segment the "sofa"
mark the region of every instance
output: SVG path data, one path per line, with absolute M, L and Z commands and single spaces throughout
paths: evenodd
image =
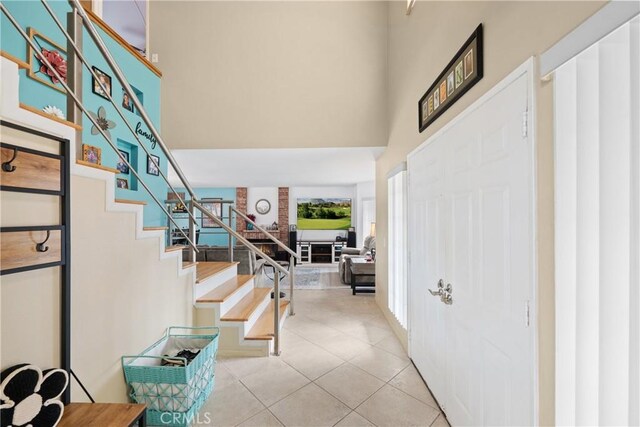
M 367 236 L 364 241 L 362 248 L 349 248 L 351 247 L 342 248 L 342 254 L 339 261 L 339 275 L 343 283 L 347 284 L 351 284 L 351 273 L 350 271 L 351 259 L 357 257 L 362 258 L 373 249 L 375 249 L 376 239 L 374 236 Z

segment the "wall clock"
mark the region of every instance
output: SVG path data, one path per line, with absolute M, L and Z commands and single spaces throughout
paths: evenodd
M 263 215 L 268 213 L 271 209 L 271 205 L 269 201 L 265 199 L 261 199 L 256 202 L 255 208 L 257 212 L 258 213 Z

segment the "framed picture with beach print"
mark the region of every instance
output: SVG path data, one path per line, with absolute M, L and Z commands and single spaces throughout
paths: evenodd
M 420 99 L 418 103 L 419 131 L 422 132 L 483 77 L 483 27 L 481 23 L 471 35 Z

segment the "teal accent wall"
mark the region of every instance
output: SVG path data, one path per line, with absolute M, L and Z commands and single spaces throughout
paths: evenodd
M 113 143 L 128 152 L 133 166 L 154 195 L 162 204 L 167 197 L 166 184 L 161 176 L 155 176 L 147 173 L 147 155 L 109 101 L 92 92 L 92 75 L 83 67 L 82 84 L 82 100 L 88 110 L 97 113 L 99 107 L 104 107 L 107 119 L 117 124 L 110 132 Z M 161 78 L 101 29 L 96 27 L 111 53 L 123 71 L 129 83 L 142 93 L 144 107 L 156 129 L 160 129 Z M 39 0 L 3 0 L 3 3 L 25 31 L 30 26 L 58 44 L 66 46 L 66 39 Z M 66 114 L 66 95 L 27 76 L 27 70 L 20 70 L 20 102 L 41 109 L 47 105 L 56 105 Z M 144 201 L 144 226 L 160 226 L 166 224 L 166 217 L 140 182 L 131 173 L 127 174 L 117 174 L 118 178 L 129 180 L 129 190 L 116 188 L 116 198 Z M 123 91 L 121 85 L 85 29 L 83 33 L 83 53 L 88 62 L 111 76 L 112 96 L 118 107 L 122 102 Z M 27 61 L 27 43 L 3 14 L 0 23 L 0 49 Z M 83 117 L 82 141 L 77 143 L 96 146 L 102 149 L 102 165 L 115 168 L 119 157 L 101 135 L 91 135 L 92 125 L 88 118 Z M 49 4 L 64 26 L 71 8 L 66 0 L 49 0 Z M 150 152 L 160 158 L 160 169 L 166 176 L 168 169 L 167 160 L 158 145 L 154 149 L 149 141 L 140 135 L 140 139 Z M 139 115 L 122 108 L 122 112 L 134 130 L 141 119 Z M 142 123 L 141 129 L 149 134 L 149 129 Z
M 228 246 L 228 234 L 221 229 L 213 228 L 202 228 L 200 216 L 198 214 L 198 224 L 197 229 L 200 230 L 200 237 L 198 243 L 202 245 Z M 195 188 L 194 190 L 198 199 L 213 198 L 219 198 L 225 200 L 232 200 L 235 204 L 236 196 L 236 188 Z M 179 214 L 180 218 L 176 221 L 181 228 L 188 228 L 188 220 L 186 214 Z M 225 205 L 225 212 L 223 212 L 223 217 L 226 223 L 228 220 L 228 205 Z M 185 189 L 176 187 L 176 191 L 187 193 Z M 232 226 L 235 231 L 235 221 Z
M 66 48 L 66 39 L 39 0 L 26 1 L 22 0 L 1 0 L 5 6 L 18 22 L 27 35 L 29 26 L 43 34 L 54 42 Z M 20 85 L 19 94 L 21 102 L 41 109 L 47 105 L 53 105 L 59 107 L 66 115 L 66 94 L 49 87 L 27 76 L 27 70 L 20 69 Z M 0 49 L 16 57 L 28 62 L 27 53 L 27 43 L 4 14 L 0 12 Z M 65 26 L 66 24 L 66 14 L 72 10 L 67 0 L 55 0 L 48 3 Z

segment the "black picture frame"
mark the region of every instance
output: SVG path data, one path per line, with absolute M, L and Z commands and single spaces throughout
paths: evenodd
M 122 107 L 129 111 L 133 113 L 134 111 L 134 106 L 133 101 L 126 91 L 125 88 L 122 88 L 122 104 L 121 102 Z
M 458 51 L 418 102 L 418 124 L 419 132 L 422 132 L 480 80 L 483 76 L 483 24 L 479 24 L 472 34 Z M 443 99 L 439 94 L 442 86 L 447 93 Z M 433 105 L 428 101 L 433 98 Z
M 147 174 L 155 176 L 159 176 L 160 157 L 153 155 L 149 155 L 147 159 Z M 158 166 L 157 169 L 152 160 L 152 159 L 155 160 L 155 161 Z
M 116 165 L 116 169 L 118 170 L 120 174 L 124 174 L 126 175 L 130 174 L 129 166 L 120 160 L 120 157 L 118 157 L 118 161 Z M 119 152 L 124 158 L 127 162 L 130 162 L 130 157 L 128 152 L 122 150 L 118 150 Z
M 107 88 L 109 92 L 107 96 L 102 89 L 93 75 L 92 77 L 92 92 L 95 94 L 108 100 L 112 95 L 112 80 L 111 76 L 106 73 L 98 68 L 92 65 L 92 69 L 99 78 L 104 76 L 105 80 L 103 83 Z

